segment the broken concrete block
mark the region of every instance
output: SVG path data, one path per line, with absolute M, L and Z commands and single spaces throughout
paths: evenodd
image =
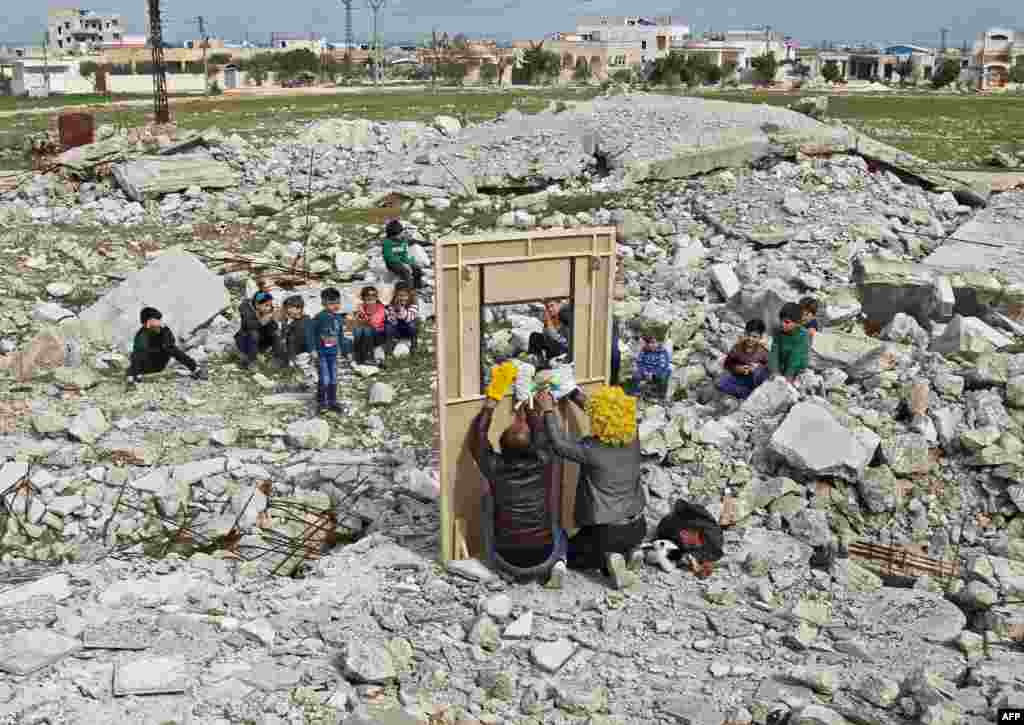
M 287 438 L 298 447 L 308 449 L 323 448 L 330 438 L 330 427 L 326 421 L 318 419 L 295 421 L 287 426 Z
M 114 166 L 112 172 L 115 180 L 129 198 L 138 202 L 164 194 L 183 191 L 191 187 L 221 189 L 235 187 L 240 183 L 240 177 L 228 164 L 215 160 L 205 154 L 183 155 L 167 157 L 146 157 Z
M 1012 344 L 1012 340 L 977 318 L 956 315 L 946 328 L 942 335 L 932 342 L 931 351 L 950 356 L 958 356 L 973 360 L 981 355 L 999 350 Z
M 728 307 L 739 317 L 737 321 L 743 324 L 752 319 L 761 319 L 769 330 L 775 329 L 779 323 L 779 313 L 783 305 L 789 302 L 797 302 L 800 296 L 784 280 L 777 278 L 770 278 L 765 280 L 758 281 L 757 285 L 747 285 L 732 301 Z
M 161 254 L 140 271 L 131 275 L 116 288 L 79 316 L 83 321 L 96 324 L 101 335 L 125 353 L 130 352 L 135 334 L 139 328 L 139 313 L 143 306 L 156 307 L 163 314 L 163 323 L 170 328 L 180 345 L 200 327 L 207 323 L 229 305 L 230 299 L 222 279 L 211 271 L 195 256 L 178 245 Z
M 113 688 L 113 693 L 116 697 L 155 694 L 170 694 L 184 692 L 189 684 L 189 679 L 187 665 L 184 660 L 166 657 L 141 659 L 131 662 L 119 663 L 115 665 Z
M 932 271 L 922 266 L 878 256 L 863 256 L 856 259 L 854 265 L 854 278 L 861 291 L 863 311 L 869 320 L 881 325 L 887 325 L 898 312 L 908 314 L 925 327 L 935 308 L 935 276 Z
M 741 404 L 740 410 L 753 418 L 758 419 L 775 416 L 785 412 L 799 401 L 799 392 L 783 378 L 777 377 L 766 381 L 755 389 Z
M 43 629 L 20 630 L 0 643 L 0 670 L 18 676 L 25 676 L 56 662 L 81 648 L 81 644 L 78 640 L 70 638 L 52 631 Z
M 866 429 L 852 430 L 841 422 L 825 401 L 812 400 L 795 405 L 770 440 L 770 449 L 785 460 L 789 465 L 798 470 L 806 470 L 817 475 L 830 475 L 852 481 L 859 480 L 867 464 L 874 456 L 880 442 L 879 436 Z
M 74 418 L 68 428 L 68 433 L 71 437 L 84 443 L 94 443 L 111 428 L 103 413 L 99 408 L 93 407 L 81 412 Z
M 741 284 L 733 268 L 729 265 L 720 263 L 712 265 L 710 269 L 711 278 L 714 285 L 726 302 L 730 301 L 741 292 Z

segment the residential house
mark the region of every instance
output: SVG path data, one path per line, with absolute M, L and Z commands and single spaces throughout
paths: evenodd
M 63 8 L 50 10 L 48 14 L 48 22 L 47 37 L 49 46 L 57 51 L 86 52 L 94 49 L 104 43 L 110 43 L 122 40 L 126 28 L 120 14 L 101 14 L 88 9 Z
M 787 35 L 768 29 L 764 30 L 737 30 L 705 33 L 699 38 L 684 39 L 674 44 L 672 50 L 687 56 L 701 54 L 709 57 L 712 64 L 721 67 L 727 64 L 732 64 L 742 76 L 750 77 L 753 70 L 753 60 L 762 55 L 769 54 L 774 55 L 780 66 L 778 77 L 782 75 L 782 64 L 786 61 L 795 61 L 797 57 L 797 47 Z
M 576 32 L 558 33 L 544 40 L 544 49 L 558 54 L 561 59 L 560 80 L 571 80 L 577 65 L 581 60 L 586 62 L 592 79 L 599 81 L 605 80 L 617 71 L 642 66 L 668 54 L 690 34 L 690 28 L 678 16 L 586 16 L 578 18 Z M 530 41 L 516 41 L 512 46 L 522 49 L 530 48 Z
M 978 36 L 973 46 L 969 68 L 971 77 L 980 89 L 1002 88 L 1009 82 L 1009 70 L 1016 62 L 1024 62 L 1024 32 L 1003 28 L 991 28 Z

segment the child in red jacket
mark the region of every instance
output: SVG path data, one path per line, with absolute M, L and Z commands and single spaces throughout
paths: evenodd
M 385 323 L 386 319 L 386 306 L 380 302 L 378 290 L 372 286 L 362 288 L 360 295 L 362 303 L 357 309 L 355 314 L 356 324 L 354 331 L 354 355 L 356 364 L 371 365 L 381 364 L 375 361 L 374 352 L 375 348 L 386 343 Z

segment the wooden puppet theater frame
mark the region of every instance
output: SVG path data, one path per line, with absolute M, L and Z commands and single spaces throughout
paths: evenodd
M 446 238 L 435 242 L 435 261 L 438 271 L 435 312 L 437 328 L 436 360 L 441 488 L 441 557 L 444 562 L 481 555 L 480 517 L 484 482 L 467 446 L 469 427 L 485 401 L 482 388 L 481 354 L 481 326 L 484 306 L 560 298 L 570 299 L 572 312 L 570 342 L 578 385 L 587 392 L 607 381 L 610 367 L 611 309 L 615 273 L 616 236 L 614 227 L 583 227 L 570 229 Z M 571 531 L 578 466 L 567 462 L 563 468 L 562 507 L 563 527 Z M 496 445 L 500 433 L 511 423 L 513 400 L 509 395 L 495 409 L 491 431 L 492 442 Z M 574 434 L 584 434 L 587 420 L 573 404 L 563 402 L 560 415 Z

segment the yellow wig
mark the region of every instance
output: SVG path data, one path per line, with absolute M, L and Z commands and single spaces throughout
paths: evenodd
M 636 436 L 637 422 L 636 424 L 637 404 L 636 398 L 626 395 L 621 387 L 602 386 L 588 398 L 587 410 L 590 420 L 591 434 L 604 444 L 615 446 L 624 446 L 632 443 Z

